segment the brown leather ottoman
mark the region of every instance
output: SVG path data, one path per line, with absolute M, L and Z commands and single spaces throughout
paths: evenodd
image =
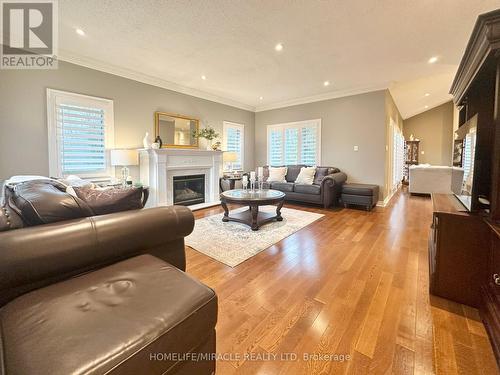
M 0 346 L 0 367 L 4 367 L 6 375 L 19 374 L 25 375 L 110 374 L 211 374 L 215 369 L 215 361 L 210 354 L 215 352 L 215 327 L 217 319 L 217 298 L 214 291 L 172 266 L 150 255 L 141 255 L 77 277 L 30 292 L 12 301 L 0 309 L 0 320 L 2 331 Z

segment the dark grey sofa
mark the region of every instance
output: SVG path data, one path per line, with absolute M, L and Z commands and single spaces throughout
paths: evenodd
M 307 165 L 289 165 L 286 177 L 286 182 L 274 182 L 268 183 L 267 179 L 269 175 L 269 170 L 268 166 L 264 166 L 264 188 L 269 188 L 282 191 L 286 195 L 285 200 L 292 201 L 319 204 L 326 208 L 338 205 L 338 201 L 342 190 L 342 186 L 347 178 L 346 174 L 342 172 L 337 168 L 333 167 L 317 167 L 313 185 L 296 184 L 295 181 L 299 173 L 301 168 Z

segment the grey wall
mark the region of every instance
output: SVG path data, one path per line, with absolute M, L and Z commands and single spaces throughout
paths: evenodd
M 453 128 L 454 105 L 451 101 L 439 106 L 404 120 L 404 131 L 405 139 L 410 139 L 411 133 L 416 138 L 420 140 L 420 150 L 425 152 L 419 155 L 419 162 L 438 165 L 452 166 L 452 160 Z
M 255 113 L 179 93 L 60 61 L 58 70 L 33 70 L 13 71 L 0 70 L 0 181 L 16 174 L 35 174 L 48 175 L 48 153 L 46 103 L 46 89 L 51 88 L 110 99 L 114 99 L 115 133 L 115 147 L 141 147 L 145 131 L 154 134 L 154 111 L 171 112 L 195 117 L 219 130 L 222 137 L 222 124 L 224 120 L 245 124 L 245 170 L 254 168 L 254 129 Z
M 267 163 L 267 125 L 321 118 L 322 120 L 321 164 L 325 166 L 335 166 L 347 173 L 349 182 L 360 182 L 380 185 L 381 199 L 384 195 L 385 175 L 386 117 L 385 112 L 386 90 L 363 94 L 271 110 L 256 113 L 255 120 L 255 161 L 257 165 L 263 165 Z M 359 146 L 359 152 L 352 151 L 355 145 Z

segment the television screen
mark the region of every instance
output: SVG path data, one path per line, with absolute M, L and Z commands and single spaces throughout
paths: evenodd
M 467 209 L 471 211 L 473 203 L 472 199 L 473 193 L 474 169 L 475 152 L 476 144 L 477 116 L 477 114 L 461 126 L 457 131 L 457 141 L 462 141 L 463 146 L 462 148 L 461 169 L 454 169 L 454 173 L 463 173 L 461 187 L 461 191 L 455 192 L 456 196 Z

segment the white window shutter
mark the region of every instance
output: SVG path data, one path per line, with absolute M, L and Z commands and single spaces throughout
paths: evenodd
M 232 163 L 232 168 L 235 170 L 243 170 L 244 156 L 244 125 L 242 124 L 235 123 L 224 121 L 223 126 L 223 134 L 224 150 L 227 151 L 234 152 L 239 156 L 236 162 Z
M 101 109 L 85 108 L 72 105 L 58 104 L 56 109 L 57 111 L 57 125 L 58 147 L 62 175 L 75 174 L 101 173 L 107 170 L 105 143 L 105 134 L 104 111 Z
M 268 151 L 268 164 L 272 166 L 304 164 L 312 166 L 319 165 L 320 161 L 320 139 L 321 119 L 282 124 L 268 125 L 268 136 L 267 143 Z
M 317 131 L 316 127 L 303 127 L 301 130 L 301 163 L 308 165 L 314 165 L 313 166 L 317 164 L 316 155 L 317 157 Z
M 70 174 L 74 174 L 86 178 L 108 178 L 114 174 L 108 159 L 108 150 L 114 147 L 114 124 L 113 101 L 108 99 L 93 97 L 51 89 L 47 89 L 48 138 L 49 146 L 49 165 L 50 175 L 54 177 L 63 177 Z
M 284 157 L 284 165 L 292 165 L 299 164 L 299 129 L 295 128 L 286 128 L 285 131 Z
M 283 131 L 280 129 L 271 129 L 269 137 L 269 151 L 268 149 L 269 156 L 269 160 L 268 164 L 272 166 L 279 166 L 284 164 L 283 159 Z

